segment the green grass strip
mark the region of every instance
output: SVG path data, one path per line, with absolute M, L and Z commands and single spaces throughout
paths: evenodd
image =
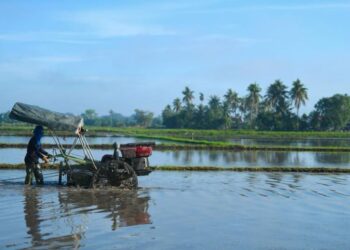
M 336 131 L 267 131 L 245 130 L 209 130 L 187 129 L 158 129 L 136 128 L 119 128 L 97 127 L 90 127 L 90 131 L 107 132 L 115 132 L 120 134 L 129 135 L 141 134 L 148 135 L 159 135 L 175 137 L 193 138 L 200 137 L 221 137 L 226 138 L 229 136 L 233 138 L 307 138 L 350 138 L 350 132 Z

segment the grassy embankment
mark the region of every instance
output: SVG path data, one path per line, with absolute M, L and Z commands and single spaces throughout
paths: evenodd
M 311 168 L 303 167 L 244 167 L 224 167 L 202 166 L 193 166 L 189 167 L 183 166 L 154 166 L 149 169 L 156 171 L 216 171 L 220 171 L 243 172 L 295 172 L 318 173 L 350 173 L 350 169 L 342 168 L 337 168 L 327 167 L 317 168 L 309 167 Z M 25 169 L 25 164 L 0 164 L 0 169 L 9 169 L 7 170 L 16 169 Z M 42 164 L 42 169 L 58 169 L 58 165 L 52 165 Z
M 244 130 L 205 130 L 183 129 L 155 129 L 133 128 L 119 128 L 97 127 L 91 127 L 89 131 L 97 133 L 102 132 L 114 134 L 119 134 L 133 136 L 140 136 L 164 139 L 169 140 L 183 138 L 181 139 L 199 140 L 203 139 L 208 140 L 214 140 L 221 141 L 228 138 L 234 138 L 238 139 L 243 138 L 255 138 L 288 139 L 322 138 L 350 138 L 350 132 L 332 131 L 266 131 Z
M 350 152 L 350 147 L 306 147 L 284 146 L 241 145 L 223 141 L 228 138 L 257 138 L 284 139 L 327 138 L 350 138 L 350 132 L 329 132 L 309 131 L 305 132 L 287 131 L 263 131 L 241 130 L 202 130 L 180 129 L 155 129 L 133 128 L 120 128 L 98 127 L 88 127 L 88 136 L 96 136 L 119 135 L 155 140 L 161 140 L 165 142 L 157 145 L 154 149 L 161 150 L 210 149 L 219 150 L 257 150 L 280 151 L 313 151 L 342 152 Z M 31 135 L 32 126 L 10 126 L 0 126 L 0 135 Z M 103 145 L 91 145 L 92 148 L 105 149 L 113 148 L 111 145 L 101 144 Z M 5 143 L 0 145 L 1 148 L 10 147 L 24 147 L 23 145 L 7 144 Z M 68 136 L 74 135 L 72 133 L 62 132 L 58 132 L 57 135 Z M 50 144 L 46 146 L 52 147 Z

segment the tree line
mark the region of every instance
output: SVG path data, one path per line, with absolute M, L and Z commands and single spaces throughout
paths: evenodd
M 153 113 L 151 112 L 138 109 L 135 109 L 133 114 L 130 116 L 125 116 L 121 114 L 117 113 L 112 110 L 110 110 L 108 115 L 104 115 L 100 116 L 97 113 L 94 109 L 88 109 L 80 115 L 84 118 L 84 124 L 92 126 L 97 126 L 120 127 L 130 127 L 134 126 L 145 127 L 159 127 L 162 125 L 159 117 L 155 118 Z
M 84 124 L 90 126 L 118 127 L 131 127 L 135 126 L 144 127 L 162 127 L 161 117 L 154 117 L 154 114 L 152 112 L 136 109 L 135 109 L 134 113 L 130 116 L 125 116 L 119 113 L 117 113 L 112 110 L 110 110 L 108 115 L 100 115 L 93 109 L 86 109 L 81 115 L 84 119 Z M 0 113 L 0 124 L 7 124 L 20 123 L 19 121 L 13 120 L 9 118 L 9 111 L 4 113 Z
M 331 97 L 323 98 L 316 103 L 313 111 L 308 114 L 299 115 L 301 106 L 305 105 L 308 99 L 308 90 L 298 78 L 292 84 L 290 90 L 281 80 L 277 80 L 268 87 L 265 94 L 263 96 L 261 87 L 256 83 L 250 84 L 247 88 L 247 94 L 244 96 L 240 96 L 233 89 L 228 89 L 225 95 L 221 98 L 215 94 L 208 97 L 206 104 L 204 94 L 199 92 L 199 104 L 194 104 L 195 95 L 193 90 L 186 86 L 182 93 L 182 97 L 174 99 L 172 103 L 168 105 L 163 109 L 162 114 L 163 125 L 167 128 L 219 129 L 244 129 L 267 130 L 300 130 L 304 131 L 311 130 L 341 130 L 349 128 L 350 118 L 350 97 L 346 94 L 337 94 Z
M 289 131 L 293 130 L 308 131 L 323 131 L 350 130 L 350 97 L 346 94 L 338 94 L 320 99 L 309 114 L 304 114 L 300 115 L 300 109 L 308 100 L 308 90 L 298 78 L 292 84 L 290 90 L 282 81 L 277 80 L 269 86 L 263 95 L 261 87 L 257 83 L 253 83 L 248 86 L 246 95 L 240 96 L 233 89 L 228 89 L 223 97 L 212 95 L 206 98 L 203 93 L 199 93 L 197 104 L 194 103 L 195 99 L 195 92 L 186 86 L 182 92 L 182 96 L 174 99 L 172 103 L 164 107 L 161 116 L 155 117 L 153 113 L 145 110 L 136 109 L 131 116 L 125 116 L 110 110 L 108 115 L 98 115 L 94 109 L 87 109 L 81 115 L 84 119 L 85 125 L 96 126 L 121 127 L 130 127 L 134 126 L 145 127 L 170 128 L 215 129 L 244 129 Z M 9 118 L 9 112 L 0 113 L 0 124 L 17 123 Z

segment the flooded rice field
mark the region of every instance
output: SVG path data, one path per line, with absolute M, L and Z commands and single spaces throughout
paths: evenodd
M 93 189 L 70 188 L 57 185 L 57 171 L 44 171 L 45 185 L 28 187 L 23 184 L 25 170 L 0 170 L 0 249 L 167 249 L 350 249 L 348 238 L 348 230 L 350 226 L 350 174 L 271 173 L 237 172 L 197 172 L 155 171 L 148 176 L 139 177 L 139 188 L 135 190 L 118 190 L 117 188 Z M 239 152 L 204 150 L 179 150 L 177 151 L 154 151 L 149 160 L 152 165 L 244 167 L 250 166 L 261 167 L 329 167 L 350 168 L 350 153 L 304 152 L 245 151 Z M 0 150 L 0 163 L 22 163 L 27 149 L 5 148 Z M 121 143 L 135 142 L 139 139 L 127 137 L 88 137 L 90 144 Z M 8 137 L 0 136 L 0 143 L 28 143 L 29 137 Z M 105 154 L 111 154 L 113 150 L 93 150 L 94 158 L 99 159 Z M 42 143 L 54 143 L 47 136 Z M 70 143 L 74 140 L 68 137 L 64 143 Z M 83 155 L 81 150 L 76 150 L 77 155 Z
M 25 187 L 22 183 L 25 170 L 0 170 L 1 179 L 20 177 L 17 181 L 0 182 L 0 249 L 25 249 L 29 248 L 44 249 L 74 248 L 93 249 L 280 249 L 349 249 L 348 230 L 350 226 L 350 175 L 331 175 L 291 173 L 174 172 L 157 171 L 148 176 L 139 179 L 139 189 L 134 191 L 124 191 L 115 189 L 91 190 L 55 186 L 55 178 L 46 178 L 47 185 L 40 187 Z M 53 173 L 45 171 L 46 175 Z
M 317 139 L 313 138 L 298 139 L 268 138 L 241 138 L 243 139 L 235 138 L 214 138 L 214 140 L 231 142 L 231 143 L 248 146 L 280 146 L 303 147 L 350 147 L 350 139 L 342 138 L 328 138 L 324 139 L 320 138 Z M 156 139 L 152 139 L 131 137 L 119 135 L 120 136 L 106 136 L 86 137 L 89 144 L 112 144 L 116 142 L 120 144 L 126 143 L 141 142 L 150 141 L 154 142 L 158 144 L 163 143 L 169 143 L 169 141 Z M 26 136 L 10 136 L 0 135 L 0 143 L 28 143 L 30 137 Z M 70 144 L 74 142 L 75 137 L 60 137 L 62 143 L 66 144 Z M 45 136 L 42 140 L 42 144 L 49 143 L 55 143 L 51 136 Z M 213 138 L 194 138 L 197 139 L 213 140 Z M 177 143 L 172 141 L 170 143 L 172 144 Z
M 152 139 L 131 137 L 123 136 L 101 136 L 97 137 L 86 137 L 87 140 L 89 144 L 112 144 L 116 142 L 120 144 L 129 143 L 143 142 L 147 142 L 151 141 L 159 144 L 160 143 L 165 143 L 165 141 L 163 140 L 158 140 Z M 11 143 L 13 144 L 18 143 L 22 143 L 27 144 L 31 137 L 27 136 L 8 136 L 0 135 L 0 143 Z M 71 144 L 75 141 L 73 140 L 77 137 L 59 137 L 60 140 L 62 144 Z M 53 144 L 55 143 L 52 137 L 48 136 L 44 136 L 41 142 L 44 144 L 47 143 Z
M 179 150 L 177 151 L 154 151 L 152 156 L 149 158 L 151 165 L 192 166 L 211 166 L 230 167 L 234 166 L 241 167 L 272 167 L 276 166 L 283 167 L 296 167 L 300 166 L 307 167 L 335 167 L 350 168 L 350 152 L 339 152 L 335 153 L 331 152 L 295 152 L 281 151 L 277 152 L 271 151 L 237 151 L 239 152 L 229 151 L 199 150 Z M 5 149 L 0 149 L 0 163 L 22 163 L 27 149 L 7 148 Z M 100 160 L 104 154 L 111 154 L 113 150 L 93 150 L 93 153 L 96 159 Z M 76 150 L 78 155 L 83 155 L 82 150 Z M 53 153 L 50 148 L 48 152 Z
M 248 146 L 280 146 L 301 147 L 350 147 L 350 138 L 297 138 L 293 139 L 287 138 L 217 138 L 213 140 L 216 140 L 230 142 L 236 144 Z M 205 137 L 201 139 L 206 139 Z

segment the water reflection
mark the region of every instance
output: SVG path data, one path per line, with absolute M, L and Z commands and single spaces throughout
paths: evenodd
M 146 190 L 139 194 L 137 190 L 131 191 L 125 191 L 113 189 L 101 190 L 75 190 L 67 188 L 58 189 L 58 192 L 51 193 L 51 197 L 47 199 L 45 192 L 40 188 L 25 188 L 23 193 L 24 197 L 24 216 L 27 229 L 27 235 L 30 236 L 30 240 L 27 244 L 35 248 L 42 246 L 50 248 L 61 248 L 76 249 L 81 246 L 81 240 L 85 239 L 85 234 L 88 228 L 89 218 L 95 214 L 102 214 L 104 218 L 110 221 L 111 229 L 114 230 L 123 227 L 146 224 L 151 224 L 151 217 L 148 211 L 150 198 Z M 56 193 L 57 195 L 57 203 L 52 195 Z
M 221 151 L 191 150 L 183 150 L 179 151 L 155 151 L 150 160 L 153 165 L 162 165 L 195 166 L 231 166 L 251 166 L 255 167 L 284 166 L 320 167 L 324 166 L 329 167 L 348 167 L 350 162 L 350 154 L 347 152 L 334 153 L 320 152 L 296 152 L 274 151 L 245 151 L 241 152 L 227 151 Z
M 271 167 L 275 166 L 284 167 L 346 167 L 344 168 L 350 167 L 350 152 L 344 152 L 331 153 L 327 152 L 296 152 L 274 151 L 225 151 L 203 150 L 179 150 L 175 151 L 154 151 L 149 160 L 150 160 L 151 165 L 165 165 L 188 166 L 213 166 L 230 167 L 234 166 L 241 167 Z M 0 149 L 0 163 L 22 163 L 25 153 L 25 149 Z M 110 154 L 112 150 L 93 150 L 94 157 L 99 160 L 105 154 Z M 76 155 L 83 156 L 83 150 L 76 150 Z
M 45 207 L 43 203 L 41 195 L 39 190 L 34 188 L 24 188 L 24 210 L 25 222 L 28 230 L 27 233 L 31 238 L 31 246 L 33 247 L 48 246 L 56 248 L 65 248 L 76 249 L 80 246 L 80 241 L 84 232 L 79 232 L 61 236 L 55 237 L 49 237 L 53 232 L 46 232 L 42 229 L 41 225 L 45 219 L 43 217 L 42 212 Z
M 195 138 L 198 139 L 203 139 L 217 141 L 224 141 L 231 142 L 235 144 L 245 145 L 250 146 L 254 145 L 263 146 L 280 146 L 303 147 L 328 147 L 332 146 L 339 147 L 350 147 L 350 138 L 304 138 L 295 139 L 267 138 L 245 138 L 241 139 L 223 138 Z M 149 141 L 150 139 L 145 138 L 141 138 L 131 137 L 119 135 L 111 135 L 105 136 L 87 137 L 87 141 L 91 144 L 111 144 L 115 142 L 122 143 L 138 142 Z M 12 136 L 0 135 L 0 143 L 27 143 L 31 137 L 25 136 Z M 63 143 L 73 143 L 75 137 L 60 137 Z M 53 139 L 49 136 L 44 136 L 42 143 L 54 143 Z M 151 141 L 155 141 L 157 143 L 166 143 L 166 140 L 156 140 L 152 139 Z M 170 142 L 173 144 L 174 142 Z
M 319 152 L 314 154 L 318 162 L 323 163 L 332 163 L 339 164 L 346 163 L 350 163 L 350 153 L 339 154 L 335 153 L 321 153 Z
M 134 191 L 125 191 L 113 189 L 99 190 L 84 190 L 55 186 L 52 181 L 43 187 L 25 187 L 22 182 L 0 184 L 0 248 L 72 249 L 76 248 L 105 249 L 229 249 L 234 245 L 238 249 L 304 249 L 306 245 L 313 249 L 349 249 L 348 233 L 350 213 L 349 200 L 350 194 L 350 174 L 331 174 L 226 172 L 177 172 L 155 171 L 150 177 L 140 178 L 141 189 Z M 0 170 L 2 178 L 22 177 L 23 172 Z M 149 223 L 153 226 L 134 226 Z M 250 239 L 254 235 L 254 242 Z
M 150 141 L 158 143 L 164 143 L 164 141 L 162 140 L 157 140 L 144 138 L 140 138 L 123 136 L 107 136 L 91 137 L 87 136 L 86 138 L 89 144 L 112 144 L 116 142 L 120 144 L 127 143 L 141 142 Z M 8 136 L 0 135 L 0 143 L 22 143 L 27 144 L 30 138 L 31 137 L 25 136 Z M 71 144 L 75 141 L 75 137 L 59 137 L 61 143 L 66 144 Z M 50 136 L 44 136 L 42 140 L 42 144 L 48 143 L 53 144 L 55 143 L 52 137 Z
M 327 138 L 321 139 L 323 138 L 290 139 L 270 138 L 259 138 L 255 139 L 251 138 L 236 139 L 228 138 L 215 138 L 215 140 L 221 140 L 234 143 L 236 144 L 245 145 L 273 146 L 282 146 L 303 147 L 307 147 L 311 146 L 316 147 L 325 147 L 329 146 L 346 147 L 350 147 L 350 138 Z
M 73 209 L 77 209 L 83 213 L 84 213 L 85 209 L 89 209 L 101 211 L 106 213 L 106 218 L 110 219 L 111 223 L 111 229 L 115 230 L 120 227 L 132 226 L 151 223 L 150 215 L 148 212 L 148 203 L 150 199 L 148 193 L 143 193 L 141 197 L 136 190 L 125 190 L 121 191 L 115 190 L 86 190 L 82 191 L 58 192 L 58 198 L 63 210 L 63 214 L 68 214 Z

